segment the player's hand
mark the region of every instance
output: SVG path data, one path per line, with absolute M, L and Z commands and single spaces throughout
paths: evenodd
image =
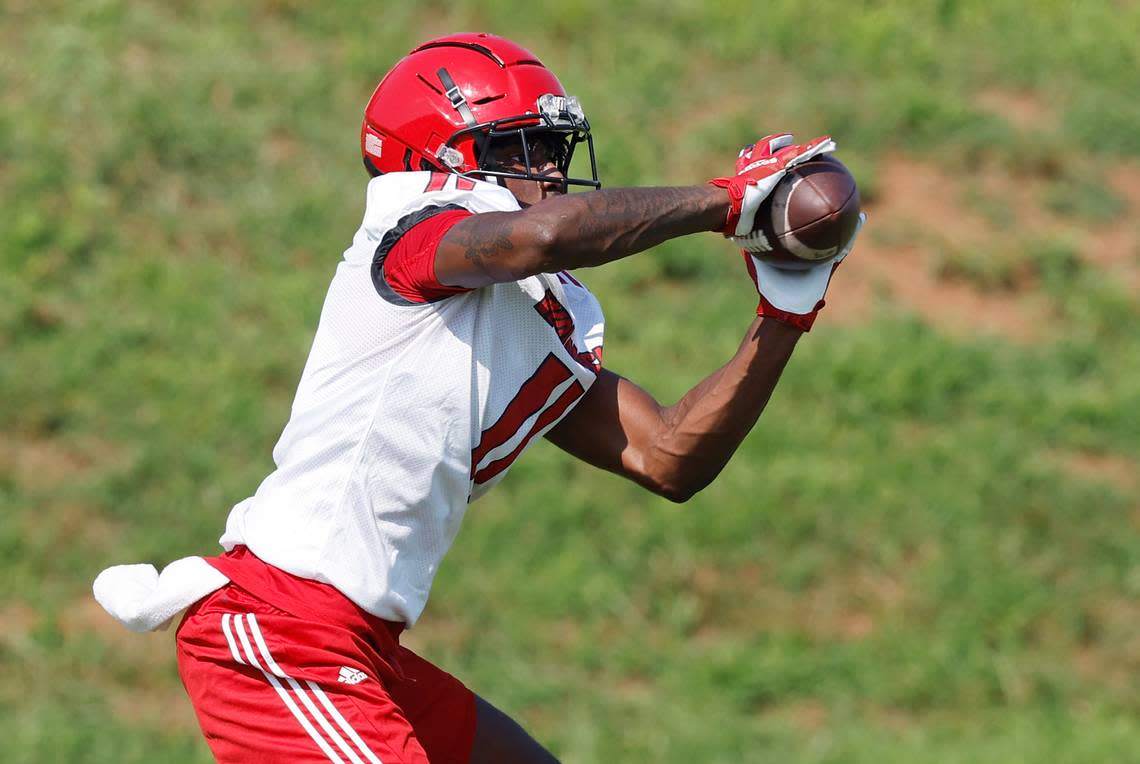
M 746 250 L 740 251 L 760 297 L 757 315 L 770 317 L 792 325 L 804 331 L 809 331 L 818 313 L 825 305 L 824 297 L 834 272 L 854 247 L 855 241 L 866 219 L 866 213 L 860 213 L 859 222 L 852 237 L 840 253 L 833 258 L 803 269 L 783 268 L 757 258 Z
M 730 196 L 731 206 L 724 228 L 720 231 L 726 236 L 744 236 L 752 232 L 756 212 L 760 205 L 770 194 L 789 169 L 812 158 L 835 150 L 835 143 L 830 136 L 821 136 L 803 144 L 793 144 L 793 135 L 786 133 L 768 135 L 756 143 L 743 147 L 736 160 L 735 175 L 709 180 L 710 184 L 727 189 Z

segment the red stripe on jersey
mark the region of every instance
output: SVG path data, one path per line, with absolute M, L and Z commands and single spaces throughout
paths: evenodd
M 472 180 L 467 178 L 459 177 L 456 183 L 457 190 L 466 191 L 474 190 L 475 186 L 475 182 Z
M 545 410 L 537 419 L 528 433 L 510 454 L 491 463 L 475 474 L 474 479 L 475 483 L 485 483 L 492 479 L 510 466 L 513 462 L 522 452 L 533 437 L 541 430 L 556 420 L 576 401 L 586 392 L 581 383 L 576 380 L 559 397 L 554 404 Z
M 442 191 L 450 175 L 445 173 L 436 172 L 432 172 L 430 178 L 428 185 L 425 189 L 425 193 Z
M 453 225 L 473 214 L 466 210 L 449 210 L 427 218 L 404 233 L 390 251 L 383 264 L 384 278 L 393 291 L 411 302 L 420 304 L 471 291 L 469 288 L 445 285 L 438 281 L 435 270 L 435 257 L 440 242 Z
M 521 386 L 519 391 L 507 406 L 496 422 L 484 431 L 477 446 L 472 450 L 471 468 L 474 473 L 479 463 L 491 451 L 509 440 L 522 426 L 525 421 L 541 409 L 546 403 L 553 389 L 572 376 L 571 371 L 551 352 L 546 357 L 532 376 Z
M 550 290 L 546 290 L 543 299 L 534 305 L 535 309 L 550 326 L 555 329 L 557 336 L 565 343 L 572 338 L 574 327 L 573 320 L 566 308 L 561 304 Z
M 572 316 L 569 312 L 557 299 L 551 291 L 547 290 L 544 295 L 543 299 L 534 305 L 535 309 L 554 330 L 568 352 L 574 357 L 586 368 L 592 369 L 596 373 L 601 369 L 601 355 L 600 348 L 594 351 L 578 351 L 573 340 L 574 325 Z M 560 278 L 564 273 L 559 273 Z
M 569 273 L 565 271 L 560 271 L 557 275 L 561 282 L 572 284 L 584 289 L 585 287 Z

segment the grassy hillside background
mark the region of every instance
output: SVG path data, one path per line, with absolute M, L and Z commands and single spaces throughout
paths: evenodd
M 990 2 L 675 2 L 568 0 L 546 9 L 521 1 L 398 4 L 37 2 L 4 0 L 0 44 L 0 730 L 11 762 L 209 762 L 175 672 L 171 635 L 128 635 L 90 600 L 90 580 L 105 565 L 214 551 L 228 508 L 256 488 L 285 419 L 329 278 L 361 216 L 364 180 L 356 144 L 361 110 L 378 77 L 416 42 L 447 31 L 482 29 L 510 35 L 536 51 L 588 108 L 607 186 L 697 182 L 726 171 L 740 143 L 776 129 L 833 133 L 860 180 L 872 219 L 856 254 L 837 276 L 824 316 L 801 346 L 764 419 L 718 482 L 685 506 L 674 506 L 539 445 L 471 512 L 410 643 L 520 719 L 567 762 L 1038 762 L 1140 761 L 1140 338 L 1140 11 L 1134 3 Z M 734 251 L 717 236 L 694 237 L 583 275 L 607 308 L 606 362 L 670 402 L 733 352 L 756 301 Z

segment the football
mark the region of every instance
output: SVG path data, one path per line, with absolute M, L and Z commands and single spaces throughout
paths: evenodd
M 739 242 L 759 259 L 786 268 L 806 268 L 837 255 L 856 233 L 860 211 L 860 199 L 855 179 L 841 162 L 828 154 L 806 162 L 789 171 L 757 211 L 753 233 Z

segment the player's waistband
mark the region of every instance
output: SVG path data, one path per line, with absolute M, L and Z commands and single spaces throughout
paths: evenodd
M 404 624 L 385 620 L 369 613 L 358 606 L 336 588 L 328 584 L 292 575 L 259 559 L 243 544 L 222 555 L 203 559 L 229 578 L 231 582 L 272 606 L 298 618 L 337 624 L 373 643 L 382 655 L 394 654 Z

